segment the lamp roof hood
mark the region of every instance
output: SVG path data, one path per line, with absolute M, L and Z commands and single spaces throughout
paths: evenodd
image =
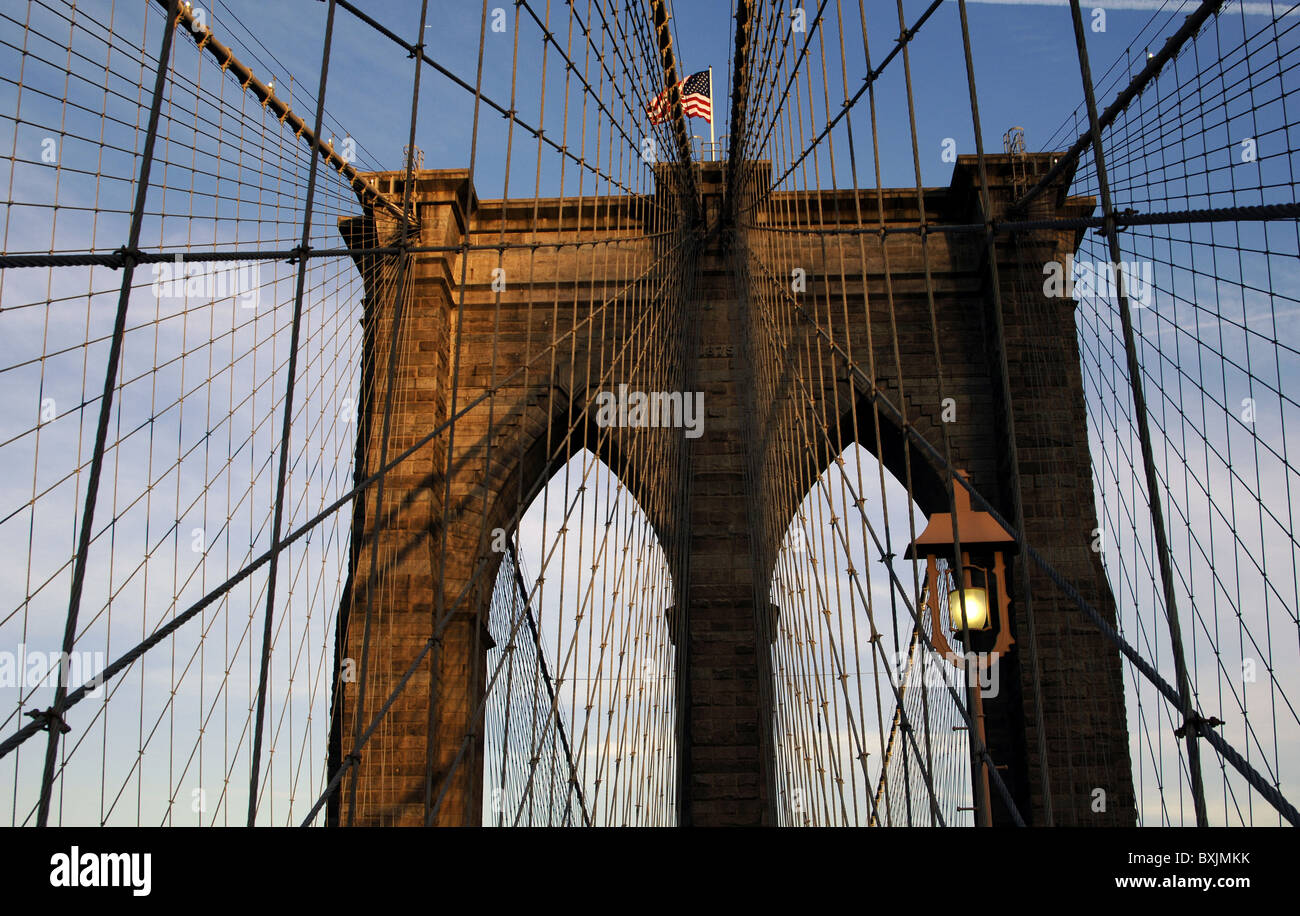
M 993 544 L 1015 543 L 1015 539 L 988 513 L 971 509 L 969 492 L 961 484 L 954 484 L 954 501 L 957 512 L 957 531 L 963 548 Z M 931 553 L 937 554 L 952 548 L 954 541 L 952 513 L 940 512 L 930 515 L 926 528 L 908 547 L 904 555 L 908 559 Z M 957 475 L 966 480 L 966 471 L 956 471 Z

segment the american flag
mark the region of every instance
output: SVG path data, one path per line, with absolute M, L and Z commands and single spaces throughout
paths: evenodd
M 712 112 L 709 71 L 696 72 L 679 84 L 683 109 L 686 116 L 703 118 L 711 123 Z M 671 113 L 670 90 L 665 88 L 646 109 L 651 124 L 657 124 L 667 120 Z

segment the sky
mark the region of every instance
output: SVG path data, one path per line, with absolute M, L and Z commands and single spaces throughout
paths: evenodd
M 123 374 L 130 379 L 114 424 L 109 526 L 98 532 L 89 572 L 97 602 L 84 643 L 111 656 L 189 603 L 267 546 L 293 270 L 280 261 L 258 274 L 264 308 L 134 295 Z M 73 540 L 119 275 L 105 268 L 7 271 L 0 279 L 0 372 L 8 396 L 0 409 L 0 461 L 17 470 L 0 487 L 0 546 L 15 558 L 1 574 L 0 649 L 58 645 Z M 142 122 L 139 57 L 154 53 L 160 17 L 102 0 L 77 4 L 82 29 L 47 26 L 40 9 L 14 2 L 3 11 L 3 71 L 13 75 L 0 82 L 0 140 L 11 195 L 4 226 L 5 251 L 113 251 L 122 243 Z M 253 688 L 263 576 L 256 576 L 202 623 L 204 639 L 186 632 L 165 665 L 137 667 L 124 681 L 117 709 L 157 702 L 133 727 L 131 742 L 150 751 L 120 768 L 110 761 L 109 710 L 103 709 L 66 790 L 98 813 L 130 821 L 240 819 L 248 736 L 241 727 Z M 247 104 L 238 87 L 198 68 L 192 42 L 179 42 L 176 61 L 222 99 L 195 105 L 211 119 L 207 137 L 170 116 L 150 201 L 168 215 L 145 220 L 143 247 L 294 245 L 306 156 Z M 1077 136 L 1081 86 L 1068 7 L 1062 0 L 969 0 L 971 43 L 986 150 L 999 153 L 1004 130 L 1023 126 L 1030 150 L 1064 149 Z M 304 671 L 272 707 L 291 735 L 273 767 L 274 822 L 288 822 L 320 779 L 321 718 L 304 718 L 328 698 L 330 613 L 337 607 L 346 530 L 333 523 L 296 550 L 277 604 L 286 636 L 278 639 L 274 670 Z M 286 523 L 301 523 L 345 488 L 350 475 L 349 390 L 359 352 L 359 279 L 348 263 L 311 267 L 306 349 L 290 484 L 301 497 Z M 474 94 L 427 66 L 422 72 L 414 138 L 428 168 L 471 168 L 480 198 L 616 191 L 547 148 L 537 177 L 537 142 L 484 105 L 474 132 Z M 492 32 L 489 0 L 482 62 L 482 92 L 584 159 L 621 163 L 610 170 L 643 192 L 653 179 L 628 153 L 652 127 L 629 120 L 613 149 L 607 120 L 570 89 L 554 47 L 544 57 L 537 24 L 508 4 L 505 31 Z M 1178 328 L 1221 327 L 1231 308 L 1276 318 L 1288 302 L 1186 275 L 1206 247 L 1162 248 L 1157 238 L 1142 252 L 1172 265 L 1153 310 L 1139 320 L 1151 369 L 1170 372 L 1161 408 L 1159 453 L 1176 466 L 1188 463 L 1186 410 L 1201 397 L 1205 379 L 1190 368 L 1206 351 Z M 373 30 L 339 11 L 331 56 L 324 133 L 338 148 L 354 140 L 362 171 L 402 168 L 411 115 L 414 62 Z M 209 11 L 209 24 L 302 115 L 310 115 L 319 78 L 326 6 L 314 0 L 222 0 Z M 949 139 L 959 154 L 976 151 L 956 2 L 946 2 L 909 45 L 923 184 L 946 186 L 953 166 L 941 155 Z M 1103 106 L 1162 42 L 1169 4 L 1129 0 L 1087 5 L 1089 50 Z M 1116 324 L 1103 305 L 1095 314 L 1098 345 L 1084 356 L 1096 450 L 1117 456 L 1098 473 L 1104 506 L 1130 507 L 1135 457 L 1113 417 Z M 725 132 L 732 35 L 729 2 L 670 3 L 679 74 L 713 68 L 719 136 Z M 431 2 L 423 39 L 428 54 L 470 86 L 475 84 L 485 7 L 469 2 Z M 1280 350 L 1247 335 L 1213 347 L 1230 356 L 1218 401 L 1236 404 L 1266 372 L 1252 357 L 1273 355 L 1279 388 L 1297 377 L 1284 311 Z M 904 86 L 897 63 L 879 80 L 882 182 L 895 187 L 913 183 Z M 116 93 L 101 111 L 93 82 L 61 84 L 58 48 L 68 43 L 83 55 L 71 68 L 94 76 L 96 23 L 111 22 L 114 33 L 145 43 L 145 55 L 117 54 L 103 83 Z M 1124 538 L 1131 521 L 1119 513 L 1106 521 L 1120 554 L 1108 553 L 1119 591 L 1150 610 L 1150 548 Z M 1286 523 L 1211 520 L 1205 504 L 1203 528 L 1225 526 L 1234 567 L 1248 561 L 1240 541 L 1253 536 L 1272 570 L 1294 564 L 1293 544 L 1268 534 Z M 311 243 L 337 246 L 337 217 L 357 212 L 348 190 L 324 181 Z M 36 754 L 25 751 L 22 762 L 0 761 L 13 821 L 24 822 Z M 163 738 L 200 715 L 228 731 L 181 761 Z M 873 63 L 882 60 L 899 28 L 893 2 L 866 0 Z M 1285 644 L 1296 599 L 1266 610 L 1259 582 L 1223 603 L 1273 614 L 1264 629 Z M 1273 270 L 1263 287 L 1295 288 L 1288 240 L 1269 240 L 1273 254 L 1243 268 L 1248 277 Z M 419 1 L 364 4 L 382 24 L 407 37 L 419 31 Z M 1119 190 L 1169 206 L 1183 202 L 1167 189 L 1142 186 L 1153 162 L 1132 156 Z M 1279 396 L 1256 435 L 1282 452 L 1288 401 Z M 1290 471 L 1275 469 L 1241 492 L 1242 500 L 1290 487 Z M 1207 454 L 1202 475 L 1215 493 L 1240 485 Z M 1229 4 L 1224 15 L 1264 24 L 1269 3 Z M 1294 759 L 1296 737 L 1282 709 L 1284 749 L 1259 747 L 1266 759 Z M 568 44 L 566 6 L 551 0 L 555 42 Z M 860 50 L 848 50 L 850 91 L 864 72 Z M 57 138 L 58 172 L 41 158 L 43 139 Z M 1253 443 L 1238 431 L 1215 441 L 1217 451 Z M 161 699 L 179 683 L 204 685 L 170 703 Z M 1224 684 L 1210 657 L 1200 660 L 1207 683 Z M 18 720 L 11 690 L 4 705 L 6 734 Z M 928 3 L 905 0 L 904 20 L 914 22 Z M 194 789 L 215 800 L 201 812 L 188 804 Z M 1173 483 L 1193 511 L 1193 481 Z M 59 420 L 33 422 L 48 400 Z M 520 531 L 542 530 L 536 506 Z M 1143 813 L 1156 824 L 1172 816 L 1157 806 Z M 85 110 L 57 104 L 64 95 L 87 102 Z M 1160 654 L 1160 634 L 1136 630 Z M 1137 758 L 1170 752 L 1135 744 Z M 1183 538 L 1190 571 L 1198 546 Z M 601 62 L 587 58 L 581 64 L 594 78 Z M 1285 128 L 1272 142 L 1295 148 Z M 28 15 L 37 20 L 36 36 L 21 27 Z M 707 136 L 707 123 L 694 119 L 692 133 Z M 834 180 L 850 180 L 842 156 Z M 282 177 L 265 166 L 283 156 Z M 238 657 L 235 676 L 220 668 Z M 183 92 L 168 103 L 186 110 Z M 1168 114 L 1157 125 L 1169 140 Z M 860 185 L 874 180 L 860 165 Z
M 1072 142 L 1075 134 L 1060 138 L 1058 130 L 1082 98 L 1070 15 L 1065 3 L 972 2 L 968 11 L 986 147 L 998 152 L 1003 131 L 1015 125 L 1025 128 L 1029 150 L 1047 149 L 1050 140 Z M 412 64 L 402 53 L 389 48 L 376 58 L 372 51 L 385 46 L 382 38 L 349 17 L 340 16 L 327 106 L 340 131 L 358 139 L 362 162 L 373 168 L 399 168 L 409 125 Z M 961 154 L 975 151 L 956 3 L 948 1 L 928 22 L 910 47 L 925 185 L 946 184 L 951 167 L 939 157 L 944 138 L 953 137 Z M 429 168 L 468 167 L 474 96 L 435 72 L 423 76 L 416 139 Z M 677 66 L 683 75 L 713 67 L 715 94 L 725 101 L 730 86 L 731 4 L 722 0 L 701 0 L 673 9 Z M 291 73 L 314 94 L 323 32 L 323 9 L 297 3 L 257 4 L 261 36 L 276 59 L 267 65 Z M 482 6 L 468 2 L 431 4 L 426 40 L 428 53 L 473 86 Z M 1153 18 L 1154 3 L 1085 4 L 1085 8 L 1106 10 L 1105 31 L 1089 32 L 1090 52 L 1098 78 L 1127 51 L 1139 62 L 1164 39 L 1133 41 Z M 912 179 L 900 85 L 891 69 L 881 81 L 882 133 L 899 130 L 900 144 L 887 144 L 883 166 L 886 186 L 907 185 Z M 475 171 L 480 197 L 497 197 L 503 187 L 503 119 L 484 112 Z M 513 9 L 505 33 L 485 33 L 483 93 L 505 104 L 511 96 Z M 536 76 L 541 61 L 535 26 L 525 14 L 518 72 L 517 103 L 522 118 L 541 108 Z M 868 28 L 876 61 L 886 54 L 898 29 L 892 2 L 868 1 Z M 376 19 L 403 36 L 411 36 L 419 22 L 419 2 L 398 0 L 375 10 Z M 549 135 L 563 129 L 563 105 L 552 82 L 545 123 Z M 531 193 L 532 169 L 516 166 L 515 194 Z M 907 23 L 912 24 L 929 3 L 911 0 L 903 4 Z M 707 122 L 692 119 L 692 134 L 707 136 Z M 580 142 L 572 114 L 570 139 Z M 237 15 L 243 7 L 228 0 L 227 8 Z M 275 41 L 272 36 L 291 34 L 293 42 Z M 725 112 L 716 133 L 725 134 Z M 849 3 L 844 18 L 857 15 Z

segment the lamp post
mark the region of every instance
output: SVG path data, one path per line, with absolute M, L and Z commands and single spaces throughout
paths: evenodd
M 987 747 L 982 702 L 981 672 L 987 672 L 990 683 L 998 658 L 1008 652 L 1012 644 L 1006 554 L 1015 541 L 989 513 L 971 510 L 969 493 L 959 484 L 953 485 L 956 516 L 947 512 L 931 514 L 924 530 L 907 549 L 905 556 L 910 559 L 926 558 L 925 605 L 931 616 L 930 638 L 933 646 L 946 660 L 965 673 L 966 698 L 980 746 Z M 991 826 L 989 775 L 983 757 L 975 757 L 972 743 L 972 775 L 977 825 Z M 962 644 L 963 653 L 955 652 L 948 636 Z M 964 479 L 965 471 L 955 472 Z

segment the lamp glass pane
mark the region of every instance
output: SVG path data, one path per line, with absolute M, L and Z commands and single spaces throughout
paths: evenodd
M 964 592 L 966 623 L 969 630 L 983 630 L 989 627 L 989 617 L 987 593 L 983 587 L 965 587 Z M 962 595 L 955 589 L 948 594 L 948 604 L 952 627 L 955 632 L 959 632 L 963 629 L 962 618 Z

